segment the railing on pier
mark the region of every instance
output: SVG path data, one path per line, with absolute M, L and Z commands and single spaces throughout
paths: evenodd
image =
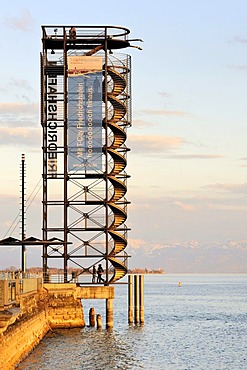
M 12 272 L 0 272 L 0 310 L 2 310 L 6 307 L 16 304 L 18 300 L 18 295 L 39 291 L 43 285 L 43 281 L 42 277 L 34 275 L 28 274 L 23 274 L 17 273 L 10 271 Z
M 43 279 L 44 283 L 60 283 L 62 284 L 66 282 L 67 283 L 77 283 L 81 285 L 86 284 L 84 285 L 93 284 L 93 280 L 92 282 L 93 276 L 92 271 L 80 271 L 76 270 L 72 271 L 69 272 L 65 275 L 63 271 L 58 269 L 58 270 L 53 269 L 52 273 L 47 273 L 43 275 Z M 113 275 L 113 271 L 109 269 L 108 273 L 109 277 Z M 103 276 L 104 277 L 106 273 L 106 271 Z M 94 284 L 97 284 L 95 280 Z

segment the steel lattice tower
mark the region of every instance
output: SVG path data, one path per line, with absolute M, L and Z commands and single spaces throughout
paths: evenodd
M 128 37 L 130 31 L 124 27 L 104 26 L 77 26 L 73 29 L 67 26 L 42 26 L 41 81 L 41 122 L 43 133 L 43 240 L 59 240 L 61 244 L 54 246 L 46 243 L 43 247 L 43 268 L 45 278 L 54 260 L 64 272 L 64 282 L 68 281 L 68 268 L 73 266 L 80 269 L 80 282 L 89 284 L 88 273 L 91 273 L 93 265 L 102 264 L 105 271 L 105 284 L 108 285 L 122 278 L 127 272 L 127 256 L 126 252 L 128 228 L 125 223 L 127 218 L 127 201 L 126 196 L 128 175 L 126 171 L 128 146 L 126 146 L 127 130 L 131 125 L 131 60 L 129 55 L 121 54 L 115 51 L 131 46 Z

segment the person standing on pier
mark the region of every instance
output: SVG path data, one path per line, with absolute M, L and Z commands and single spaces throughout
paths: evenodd
M 76 283 L 77 278 L 77 274 L 76 271 L 72 271 L 71 276 L 71 281 L 74 283 Z
M 93 273 L 92 278 L 92 283 L 95 283 L 96 281 L 96 275 L 97 273 L 95 265 L 93 265 L 93 270 L 92 275 Z
M 76 38 L 76 31 L 75 27 L 71 27 L 69 31 L 69 37 L 71 40 L 75 40 Z
M 98 266 L 97 275 L 98 273 L 97 279 L 97 283 L 100 283 L 101 281 L 104 282 L 104 278 L 103 280 L 102 275 L 104 271 L 101 264 L 99 264 Z

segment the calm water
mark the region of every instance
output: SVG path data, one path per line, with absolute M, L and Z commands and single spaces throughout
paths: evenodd
M 116 296 L 114 304 L 114 329 L 110 331 L 86 327 L 82 329 L 56 330 L 48 334 L 33 352 L 19 365 L 18 369 L 52 370 L 79 369 L 101 370 L 121 369 L 174 370 L 199 369 L 221 369 L 234 370 L 247 369 L 247 351 L 246 347 L 247 333 L 247 274 L 218 275 L 214 274 L 202 275 L 184 275 L 145 275 L 145 327 L 129 327 L 127 323 L 127 286 L 123 285 L 116 286 L 115 291 Z M 84 313 L 88 325 L 88 312 L 90 307 L 94 307 L 96 312 L 102 314 L 104 324 L 104 301 L 95 300 L 93 301 L 84 301 Z M 182 281 L 182 286 L 178 288 L 178 281 Z

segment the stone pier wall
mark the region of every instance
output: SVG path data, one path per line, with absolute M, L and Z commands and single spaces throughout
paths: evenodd
M 0 312 L 0 369 L 8 370 L 13 369 L 15 365 L 33 349 L 50 329 L 50 326 L 48 321 L 45 307 L 46 307 L 47 294 L 42 290 L 38 292 L 20 295 L 18 298 L 18 306 L 10 308 Z
M 47 292 L 47 315 L 50 327 L 53 328 L 61 328 L 80 327 L 84 327 L 85 325 L 83 309 L 80 298 L 77 298 L 76 291 L 76 286 L 70 283 L 68 284 L 45 284 L 44 288 Z
M 20 295 L 18 298 L 17 306 L 0 311 L 0 370 L 13 370 L 16 365 L 35 347 L 50 329 L 55 328 L 81 327 L 85 326 L 84 318 L 81 300 L 75 297 L 75 286 L 65 284 L 57 285 L 56 289 L 43 289 L 38 292 Z
M 35 347 L 50 329 L 50 327 L 47 321 L 45 311 L 36 313 L 30 317 L 17 321 L 13 324 L 9 326 L 7 330 L 2 334 L 0 341 L 0 369 L 5 370 L 13 370 L 16 365 Z
M 83 309 L 81 299 L 106 299 L 107 318 L 106 323 L 107 327 L 113 327 L 113 311 L 114 287 L 79 287 L 74 284 L 44 284 L 43 288 L 36 292 L 17 295 L 15 306 L 6 308 L 0 311 L 0 370 L 13 370 L 18 363 L 35 347 L 50 329 L 61 328 L 84 327 L 85 325 Z

